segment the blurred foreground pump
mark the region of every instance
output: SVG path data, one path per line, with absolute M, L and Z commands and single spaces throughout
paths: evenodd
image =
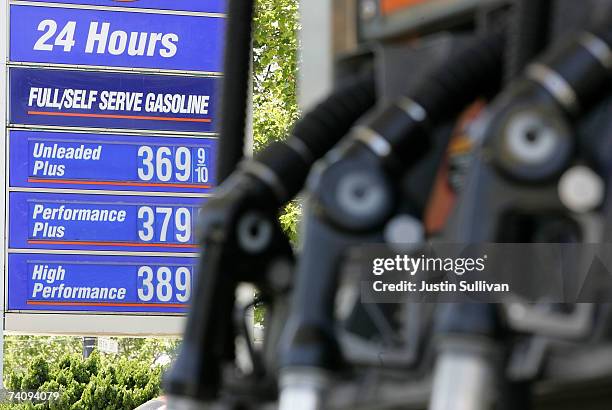
M 200 236 L 202 251 L 198 284 L 180 356 L 165 379 L 170 409 L 218 408 L 483 410 L 488 409 L 612 409 L 612 249 L 608 250 L 612 228 L 609 188 L 612 173 L 612 2 L 604 0 L 341 0 L 308 2 L 301 10 L 322 6 L 332 14 L 329 43 L 317 45 L 333 52 L 333 87 L 328 97 L 296 123 L 290 136 L 240 164 L 203 209 Z M 249 307 L 236 302 L 236 292 L 242 282 L 255 285 L 266 312 L 264 341 L 256 344 L 244 318 Z M 277 212 L 300 191 L 304 209 L 299 243 L 293 248 L 277 223 Z M 474 293 L 419 294 L 401 299 L 371 292 L 371 284 L 394 279 L 405 294 L 416 288 L 452 290 L 455 282 Z M 504 295 L 486 293 L 500 277 L 510 284 Z M 318 30 L 305 18 L 302 37 L 324 38 Z M 250 26 L 249 22 L 231 15 L 229 31 Z M 318 87 L 323 81 L 308 82 L 314 73 L 306 73 L 301 87 Z M 402 277 L 401 261 L 412 261 Z

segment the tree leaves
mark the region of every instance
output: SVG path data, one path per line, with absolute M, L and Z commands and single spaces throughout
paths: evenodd
M 256 2 L 253 45 L 254 51 L 254 92 L 253 96 L 254 110 L 253 116 L 254 146 L 255 151 L 274 141 L 283 140 L 287 137 L 293 124 L 299 117 L 299 109 L 297 103 L 298 43 L 299 20 L 297 0 L 262 0 Z M 284 213 L 280 217 L 280 224 L 294 243 L 297 237 L 297 222 L 301 213 L 301 208 L 297 202 L 292 202 L 286 206 Z
M 253 98 L 254 112 L 253 117 L 254 147 L 256 151 L 271 142 L 285 139 L 291 126 L 297 119 L 299 115 L 296 94 L 298 59 L 297 46 L 298 48 L 297 32 L 299 28 L 297 0 L 266 0 L 256 2 L 253 48 L 254 60 L 253 68 L 254 74 L 254 89 Z

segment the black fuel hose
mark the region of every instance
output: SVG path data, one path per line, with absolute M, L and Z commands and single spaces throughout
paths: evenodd
M 425 76 L 410 98 L 401 98 L 384 109 L 371 120 L 359 127 L 368 131 L 359 134 L 355 129 L 355 137 L 361 143 L 365 143 L 379 158 L 383 166 L 390 162 L 399 162 L 399 170 L 408 168 L 426 153 L 430 138 L 429 133 L 432 128 L 457 115 L 468 105 L 480 96 L 496 92 L 501 84 L 505 35 L 501 33 L 484 38 L 478 38 L 452 56 Z M 281 365 L 286 371 L 305 368 L 337 371 L 344 366 L 335 332 L 334 306 L 337 287 L 337 268 L 328 260 L 322 262 L 327 255 L 324 243 L 308 237 L 309 221 L 304 224 L 307 231 L 300 262 L 297 269 L 298 281 L 294 293 L 290 315 L 283 338 Z M 316 214 L 329 213 L 329 206 Z M 320 189 L 326 192 L 334 187 L 325 186 Z M 315 199 L 318 193 L 312 192 Z
M 217 190 L 216 195 L 203 206 L 200 238 L 203 254 L 198 272 L 197 286 L 188 317 L 180 352 L 165 380 L 166 393 L 173 398 L 200 403 L 215 399 L 223 386 L 223 365 L 233 354 L 233 322 L 234 296 L 238 279 L 235 264 L 249 264 L 248 259 L 240 260 L 236 244 L 231 241 L 232 233 L 225 231 L 221 244 L 211 242 L 219 241 L 219 230 L 228 229 L 227 225 L 218 225 L 216 218 L 221 213 L 231 219 L 237 209 L 253 209 L 258 203 L 273 212 L 289 200 L 301 189 L 311 165 L 337 143 L 363 114 L 375 104 L 375 91 L 373 72 L 367 73 L 347 82 L 295 125 L 292 135 L 287 141 L 276 143 L 264 149 L 255 159 L 247 161 Z M 260 276 L 262 272 L 250 272 L 253 278 Z M 252 265 L 247 268 L 251 271 L 255 269 Z
M 312 165 L 332 148 L 346 134 L 359 118 L 374 106 L 376 100 L 375 83 L 372 70 L 367 71 L 341 83 L 334 92 L 296 123 L 289 138 L 285 141 L 273 143 L 256 155 L 253 161 L 248 161 L 241 167 L 247 172 L 255 175 L 265 181 L 274 194 L 278 206 L 282 205 L 295 196 L 301 190 Z

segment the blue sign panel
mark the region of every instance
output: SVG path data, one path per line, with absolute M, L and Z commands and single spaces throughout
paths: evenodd
M 196 138 L 70 133 L 11 130 L 9 134 L 10 170 L 10 187 L 110 190 L 208 193 L 216 183 L 215 164 L 217 140 L 210 138 Z
M 86 311 L 180 313 L 184 312 L 191 297 L 194 279 L 196 258 L 94 256 L 90 255 L 59 255 L 9 254 L 9 289 L 8 310 L 15 311 L 42 310 L 47 311 Z
M 203 200 L 199 198 L 148 197 L 11 192 L 9 196 L 9 247 L 15 249 L 35 248 L 40 249 L 101 250 L 176 252 L 197 252 L 198 247 L 194 238 L 194 228 L 199 210 Z
M 222 71 L 222 55 L 225 19 L 221 17 L 164 14 L 50 7 L 11 5 L 10 10 L 11 29 L 10 42 L 10 60 L 16 62 L 28 62 L 102 66 L 130 67 L 211 72 L 218 73 Z
M 93 5 L 115 7 L 123 7 L 167 10 L 200 12 L 219 13 L 224 13 L 226 10 L 226 0 L 133 0 L 33 0 L 38 2 L 89 5 Z
M 130 129 L 197 132 L 210 133 L 216 131 L 216 122 L 213 118 L 220 78 L 213 78 L 78 71 L 20 68 L 10 68 L 10 124 Z

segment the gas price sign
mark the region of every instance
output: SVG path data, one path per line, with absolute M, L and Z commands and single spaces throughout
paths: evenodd
M 9 1 L 9 32 L 6 147 L 8 166 L 6 216 L 7 315 L 16 315 L 13 320 L 52 313 L 78 321 L 85 317 L 116 318 L 117 324 L 127 315 L 138 315 L 138 321 L 158 315 L 171 316 L 184 313 L 191 297 L 200 248 L 195 233 L 202 205 L 217 185 L 216 169 L 218 128 L 216 113 L 221 80 L 226 8 L 224 0 L 135 0 L 128 2 L 113 0 L 37 0 L 29 1 Z M 79 324 L 56 332 L 79 333 Z M 158 327 L 153 320 L 141 329 Z
M 158 258 L 99 256 L 16 254 L 10 254 L 9 259 L 9 268 L 12 274 L 9 284 L 9 310 L 47 310 L 133 312 L 154 312 L 177 313 L 184 312 L 191 297 L 194 279 L 195 258 L 156 257 Z
M 10 175 L 10 186 L 29 188 L 64 188 L 109 190 L 208 193 L 216 183 L 215 168 L 217 140 L 213 138 L 203 139 L 176 137 L 135 136 L 13 130 L 9 132 L 10 160 L 15 169 Z
M 91 195 L 11 192 L 9 197 L 10 221 L 12 228 L 9 235 L 9 246 L 16 249 L 31 248 L 57 249 L 162 251 L 170 249 L 178 252 L 185 251 L 194 252 L 197 247 L 194 242 L 194 228 L 199 208 L 203 200 L 199 198 L 185 198 L 179 199 L 163 197 L 111 196 Z

